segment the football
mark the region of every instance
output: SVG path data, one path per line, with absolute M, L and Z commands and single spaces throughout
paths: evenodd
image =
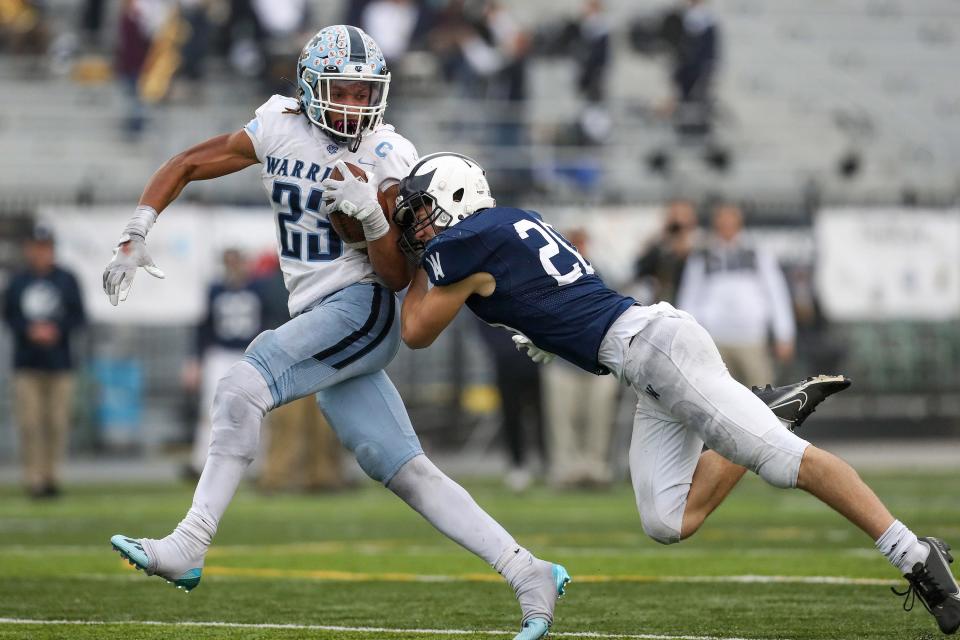
M 363 250 L 367 247 L 362 223 L 356 219 L 339 211 L 330 211 L 327 216 L 334 230 L 346 246 L 359 250 Z M 366 172 L 358 166 L 350 163 L 345 163 L 353 175 L 362 181 L 367 182 L 368 178 Z M 338 180 L 344 179 L 339 168 L 335 167 L 329 177 Z

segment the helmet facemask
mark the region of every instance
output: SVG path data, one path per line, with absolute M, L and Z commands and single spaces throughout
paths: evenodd
M 401 249 L 410 261 L 415 264 L 419 264 L 425 251 L 426 242 L 416 237 L 425 229 L 432 228 L 435 235 L 440 233 L 451 225 L 454 220 L 453 216 L 439 205 L 434 197 L 420 190 L 400 200 L 394 214 L 394 220 L 401 230 L 401 236 L 398 242 Z
M 305 101 L 307 105 L 305 112 L 311 122 L 327 132 L 340 143 L 351 142 L 351 149 L 355 150 L 362 136 L 375 130 L 383 120 L 386 104 L 390 74 L 385 76 L 325 74 L 317 74 L 309 69 L 303 69 L 303 82 L 309 85 L 312 90 Z M 366 93 L 367 98 L 364 105 L 350 104 L 340 101 L 351 94 Z M 365 89 L 358 89 L 358 85 L 365 85 Z
M 305 46 L 298 60 L 297 72 L 298 98 L 303 112 L 311 123 L 323 129 L 339 144 L 349 144 L 351 151 L 356 151 L 363 136 L 372 132 L 382 123 L 386 107 L 390 75 L 381 51 L 374 41 L 360 29 L 347 25 L 334 25 L 320 30 Z

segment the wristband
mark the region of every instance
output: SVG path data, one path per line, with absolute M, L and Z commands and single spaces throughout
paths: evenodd
M 140 205 L 136 209 L 134 214 L 128 222 L 121 237 L 120 243 L 130 240 L 131 236 L 139 236 L 145 240 L 146 236 L 157 220 L 158 214 L 154 208 L 147 205 Z
M 365 238 L 367 242 L 371 242 L 383 237 L 388 233 L 390 229 L 389 224 L 379 205 L 377 205 L 375 210 L 363 219 L 362 224 Z

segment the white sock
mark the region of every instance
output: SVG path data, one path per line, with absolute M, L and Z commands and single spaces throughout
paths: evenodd
M 917 536 L 900 521 L 896 519 L 875 543 L 877 549 L 896 567 L 904 574 L 910 573 L 916 563 L 922 563 L 926 560 L 929 553 L 928 545 L 918 540 Z
M 407 462 L 389 482 L 388 488 L 415 510 L 443 534 L 495 567 L 505 549 L 518 547 L 513 537 L 475 502 L 468 492 L 438 469 L 425 455 L 419 455 Z
M 186 571 L 203 567 L 205 555 L 215 531 L 215 526 L 193 507 L 170 535 L 158 540 L 142 539 L 141 543 L 150 560 L 149 573 L 158 573 L 172 579 L 176 579 Z
M 263 417 L 273 404 L 272 394 L 262 376 L 251 364 L 241 361 L 231 367 L 218 386 L 212 411 L 210 451 L 196 488 L 191 509 L 173 532 L 161 541 L 166 548 L 203 556 L 211 543 L 219 522 L 228 506 L 257 450 L 260 429 Z
M 495 569 L 503 576 L 514 590 L 522 611 L 521 625 L 534 617 L 546 619 L 548 623 L 552 623 L 554 607 L 557 599 L 557 589 L 554 581 L 551 563 L 538 559 L 526 549 L 515 544 L 503 552 L 494 565 Z

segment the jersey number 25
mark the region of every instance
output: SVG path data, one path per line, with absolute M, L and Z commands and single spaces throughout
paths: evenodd
M 304 205 L 301 204 L 301 190 L 297 184 L 275 181 L 273 185 L 272 200 L 280 207 L 277 213 L 282 256 L 311 262 L 335 260 L 342 255 L 342 241 L 325 218 L 317 218 L 318 233 L 307 233 L 307 257 L 302 256 L 302 233 L 292 230 L 288 230 L 286 225 L 297 223 L 303 215 L 304 210 L 317 214 L 322 201 L 323 190 L 312 188 Z M 283 195 L 287 194 L 286 203 Z

